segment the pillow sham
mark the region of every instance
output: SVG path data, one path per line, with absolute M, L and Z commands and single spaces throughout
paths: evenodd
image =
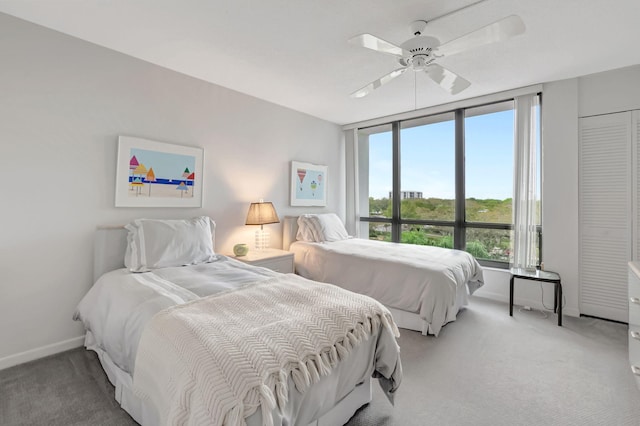
M 309 218 L 314 215 L 309 214 L 305 214 L 299 216 L 297 220 L 298 225 L 298 229 L 296 237 L 296 240 L 313 242 L 317 240 L 313 232 L 312 225 L 309 221 Z
M 340 218 L 334 213 L 328 213 L 324 214 L 309 214 L 303 215 L 298 218 L 298 231 L 297 240 L 316 242 L 330 242 L 343 240 L 349 238 L 349 236 Z
M 203 216 L 191 219 L 181 220 L 138 219 L 125 226 L 128 231 L 125 259 L 125 266 L 132 272 L 145 272 L 159 268 L 190 265 L 209 262 L 215 259 L 213 236 L 215 231 L 215 223 L 209 217 Z

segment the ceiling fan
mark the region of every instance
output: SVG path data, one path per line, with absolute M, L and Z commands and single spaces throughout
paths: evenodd
M 503 41 L 525 32 L 525 26 L 521 18 L 516 15 L 512 15 L 442 44 L 435 36 L 422 35 L 427 25 L 427 21 L 422 20 L 414 21 L 411 25 L 411 32 L 415 36 L 398 46 L 369 34 L 362 34 L 350 39 L 350 43 L 376 51 L 391 55 L 397 58 L 402 67 L 394 70 L 349 95 L 355 98 L 363 97 L 411 69 L 416 72 L 424 71 L 429 77 L 454 96 L 469 87 L 471 83 L 455 73 L 436 63 L 439 58 L 455 54 L 487 44 Z

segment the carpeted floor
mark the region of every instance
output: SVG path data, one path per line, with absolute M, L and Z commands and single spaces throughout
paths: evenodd
M 597 425 L 640 425 L 640 396 L 628 365 L 627 326 L 597 319 L 564 317 L 564 327 L 557 327 L 555 314 L 546 318 L 538 311 L 515 311 L 513 318 L 509 317 L 507 304 L 472 297 L 470 306 L 460 313 L 457 321 L 446 326 L 438 338 L 422 336 L 418 333 L 404 330 L 399 340 L 404 370 L 404 379 L 396 397 L 396 406 L 391 406 L 375 384 L 373 401 L 358 411 L 347 425 L 351 426 L 504 425 L 542 425 L 546 426 Z M 135 425 L 133 421 L 113 400 L 114 391 L 104 374 L 94 353 L 78 349 L 26 364 L 0 371 L 0 425 Z

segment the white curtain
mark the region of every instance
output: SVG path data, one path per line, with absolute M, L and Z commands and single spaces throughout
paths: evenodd
M 350 235 L 355 236 L 356 238 L 360 237 L 360 224 L 359 220 L 360 214 L 360 205 L 359 201 L 360 195 L 359 181 L 358 150 L 358 129 L 344 130 L 345 149 L 346 153 L 345 157 L 346 163 L 346 191 L 345 226 Z
M 536 268 L 536 214 L 537 202 L 536 198 L 537 188 L 537 133 L 538 128 L 536 111 L 538 103 L 538 96 L 534 94 L 520 96 L 515 98 L 515 130 L 514 155 L 513 221 L 514 225 L 512 266 L 519 268 Z

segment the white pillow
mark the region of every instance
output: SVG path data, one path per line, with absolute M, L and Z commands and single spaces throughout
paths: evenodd
M 317 240 L 313 232 L 312 225 L 309 220 L 309 218 L 314 215 L 309 214 L 305 214 L 298 217 L 297 224 L 298 222 L 298 229 L 296 237 L 296 240 L 303 241 L 308 241 L 313 242 Z
M 127 238 L 128 243 L 125 255 L 125 266 L 132 272 L 145 272 L 158 268 L 196 264 L 209 262 L 215 259 L 213 237 L 216 225 L 210 218 L 203 216 L 185 220 L 172 220 L 138 219 L 124 227 L 129 231 Z
M 297 239 L 304 241 L 321 242 L 330 242 L 343 240 L 349 238 L 348 234 L 340 218 L 335 213 L 329 213 L 325 214 L 309 214 L 300 216 L 298 220 L 299 229 Z

